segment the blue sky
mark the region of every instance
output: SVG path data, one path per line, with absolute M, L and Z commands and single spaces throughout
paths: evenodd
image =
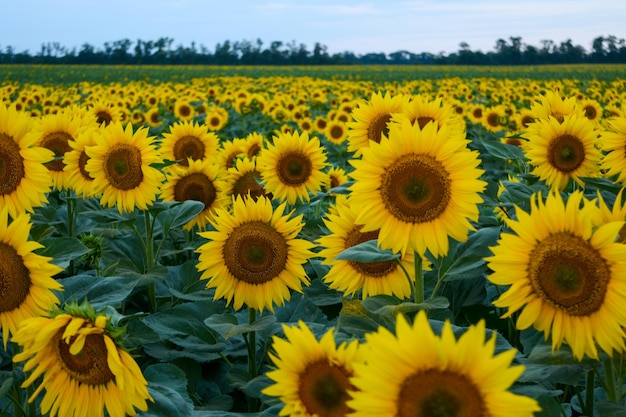
M 590 51 L 592 40 L 598 36 L 614 35 L 618 38 L 626 38 L 626 1 L 622 0 L 531 0 L 510 2 L 505 0 L 467 1 L 460 0 L 376 1 L 318 0 L 314 2 L 290 0 L 255 1 L 233 0 L 111 0 L 98 2 L 87 0 L 3 0 L 1 7 L 3 18 L 0 27 L 0 49 L 11 46 L 18 52 L 26 50 L 35 55 L 43 43 L 58 42 L 65 47 L 78 49 L 86 42 L 100 49 L 105 43 L 127 38 L 134 43 L 137 39 L 156 40 L 161 37 L 174 38 L 173 46 L 205 45 L 211 53 L 217 44 L 226 40 L 237 41 L 262 39 L 264 48 L 274 41 L 303 43 L 311 51 L 315 42 L 325 45 L 329 53 L 351 51 L 358 54 L 404 50 L 415 52 L 447 53 L 458 51 L 460 42 L 467 42 L 472 50 L 491 51 L 500 37 L 508 41 L 510 36 L 521 36 L 523 43 L 541 47 L 541 40 L 548 39 L 558 44 L 568 39 Z

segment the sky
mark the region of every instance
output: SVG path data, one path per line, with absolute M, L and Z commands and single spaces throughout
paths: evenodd
M 67 48 L 79 50 L 85 42 L 101 50 L 105 43 L 128 39 L 134 44 L 139 39 L 146 41 L 167 37 L 173 39 L 172 47 L 202 45 L 214 53 L 217 43 L 262 40 L 264 50 L 274 41 L 302 44 L 311 52 L 316 42 L 326 46 L 328 54 L 350 51 L 360 55 L 368 53 L 390 53 L 401 50 L 419 53 L 447 54 L 460 50 L 460 42 L 466 42 L 472 51 L 493 52 L 498 38 L 510 42 L 510 37 L 521 37 L 524 44 L 542 47 L 542 40 L 551 40 L 558 44 L 569 39 L 589 52 L 594 37 L 614 35 L 619 39 L 626 38 L 626 0 L 533 0 L 517 1 L 497 0 L 475 1 L 466 0 L 380 1 L 319 0 L 313 1 L 281 0 L 109 0 L 105 1 L 81 0 L 0 0 L 0 9 L 3 16 L 0 26 L 0 50 L 10 45 L 16 53 L 27 51 L 32 55 L 39 53 L 42 44 L 56 42 Z

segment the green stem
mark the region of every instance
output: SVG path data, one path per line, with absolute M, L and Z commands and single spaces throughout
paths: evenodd
M 424 281 L 422 263 L 422 259 L 420 255 L 415 250 L 414 255 L 415 276 L 414 285 L 414 300 L 416 304 L 424 303 Z
M 251 330 L 248 334 L 248 341 L 247 345 L 248 351 L 248 369 L 251 380 L 257 376 L 256 355 L 256 332 Z M 248 307 L 248 320 L 250 325 L 254 324 L 256 320 L 256 311 L 254 308 Z M 248 400 L 248 411 L 253 412 L 257 411 L 257 399 L 249 397 Z
M 145 226 L 145 241 L 146 263 L 146 273 L 150 271 L 154 266 L 154 255 L 153 230 L 149 210 L 144 210 Z M 156 293 L 156 285 L 154 281 L 151 281 L 148 285 L 148 295 L 150 307 L 150 311 L 153 313 L 157 311 Z
M 613 358 L 608 358 L 603 361 L 604 376 L 605 388 L 608 399 L 612 401 L 619 401 L 619 399 L 616 388 L 614 369 L 614 365 Z
M 68 232 L 68 238 L 75 238 L 76 212 L 76 199 L 73 195 L 72 191 L 68 190 L 66 193 L 67 224 Z M 70 260 L 68 267 L 68 273 L 71 277 L 75 274 L 74 265 L 74 261 Z
M 585 390 L 586 388 L 585 399 L 585 415 L 588 417 L 594 417 L 594 405 L 595 383 L 595 374 L 593 370 L 592 370 L 587 373 L 586 381 L 586 385 Z

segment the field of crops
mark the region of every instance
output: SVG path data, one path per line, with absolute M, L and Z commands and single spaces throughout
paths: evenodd
M 624 186 L 626 174 L 626 66 L 464 67 L 365 66 L 347 67 L 155 67 L 17 66 L 0 66 L 0 388 L 0 416 L 176 416 L 205 417 L 294 415 L 299 416 L 626 416 L 626 254 Z

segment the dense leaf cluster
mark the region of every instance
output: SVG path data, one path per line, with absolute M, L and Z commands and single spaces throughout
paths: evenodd
M 613 35 L 596 37 L 592 42 L 590 51 L 568 39 L 557 44 L 551 40 L 542 40 L 539 47 L 523 43 L 522 38 L 512 36 L 507 40 L 498 38 L 492 51 L 485 52 L 472 50 L 467 42 L 460 42 L 458 51 L 448 54 L 442 52 L 435 54 L 427 52 L 415 53 L 405 50 L 400 50 L 391 53 L 373 52 L 359 55 L 349 51 L 329 54 L 326 46 L 316 42 L 311 52 L 303 43 L 275 41 L 266 46 L 261 39 L 217 43 L 213 52 L 205 46 L 192 42 L 190 46 L 178 45 L 174 47 L 174 39 L 167 37 L 146 41 L 139 39 L 135 42 L 125 39 L 105 43 L 100 49 L 86 42 L 79 49 L 66 47 L 57 42 L 43 43 L 39 51 L 33 54 L 28 51 L 17 52 L 12 46 L 0 47 L 0 64 L 14 63 L 57 64 L 133 64 L 236 65 L 334 65 L 357 64 L 411 64 L 434 65 L 527 65 L 593 63 L 626 63 L 626 41 Z

